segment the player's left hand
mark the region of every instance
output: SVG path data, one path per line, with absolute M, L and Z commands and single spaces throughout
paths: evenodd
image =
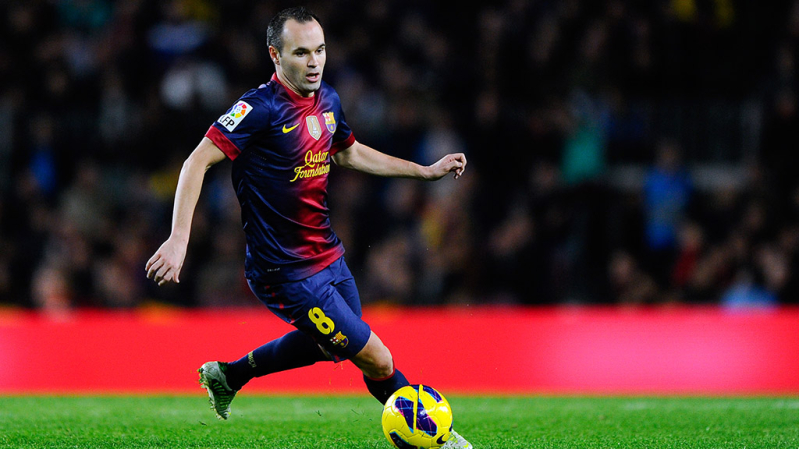
M 429 180 L 438 180 L 450 173 L 454 173 L 454 178 L 458 179 L 463 173 L 467 164 L 466 156 L 462 153 L 456 153 L 454 154 L 447 154 L 434 164 L 428 167 L 430 170 Z

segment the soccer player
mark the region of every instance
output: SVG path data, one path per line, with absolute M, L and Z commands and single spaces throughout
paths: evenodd
M 387 155 L 357 141 L 344 117 L 338 93 L 322 79 L 326 58 L 324 33 L 318 17 L 303 7 L 281 10 L 268 24 L 267 43 L 276 72 L 268 83 L 247 92 L 213 124 L 182 166 L 176 193 L 171 234 L 146 264 L 147 276 L 160 285 L 178 281 L 188 245 L 192 218 L 207 169 L 226 158 L 232 159 L 232 180 L 240 205 L 246 241 L 245 275 L 252 291 L 271 311 L 297 329 L 252 351 L 234 362 L 206 362 L 199 370 L 201 383 L 207 390 L 212 407 L 220 419 L 227 419 L 235 394 L 252 378 L 328 360 L 339 361 L 349 359 L 362 371 L 367 389 L 381 404 L 409 381 L 395 366 L 390 351 L 362 318 L 359 294 L 343 256 L 343 245 L 331 228 L 327 200 L 328 174 L 332 164 L 379 176 L 438 180 L 452 173 L 457 180 L 464 172 L 467 162 L 463 154 L 449 154 L 427 167 Z M 445 448 L 472 448 L 471 444 L 454 431 Z

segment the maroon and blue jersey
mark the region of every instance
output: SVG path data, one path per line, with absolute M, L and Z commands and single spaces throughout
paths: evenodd
M 247 246 L 244 275 L 249 279 L 268 284 L 300 280 L 319 272 L 344 254 L 343 245 L 331 228 L 328 205 L 328 177 L 332 155 L 352 145 L 355 139 L 345 120 L 339 97 L 335 90 L 323 81 L 313 97 L 302 97 L 285 87 L 273 76 L 270 82 L 248 92 L 209 128 L 206 136 L 232 160 L 232 179 L 240 205 Z

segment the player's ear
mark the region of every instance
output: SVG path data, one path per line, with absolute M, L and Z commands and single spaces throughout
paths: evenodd
M 280 57 L 279 51 L 273 46 L 269 46 L 269 51 L 270 57 L 275 65 L 279 65 L 280 64 L 279 59 L 279 55 Z

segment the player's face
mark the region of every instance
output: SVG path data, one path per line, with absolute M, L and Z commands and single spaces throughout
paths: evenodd
M 277 67 L 278 75 L 283 74 L 281 81 L 287 84 L 289 88 L 303 96 L 310 96 L 320 87 L 326 56 L 324 33 L 318 22 L 314 21 L 303 23 L 290 19 L 285 24 L 283 31 L 283 48 L 279 55 Z

